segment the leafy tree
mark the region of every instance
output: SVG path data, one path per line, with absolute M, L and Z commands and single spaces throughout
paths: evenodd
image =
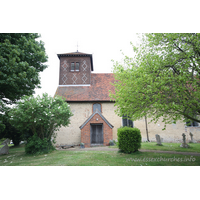
M 42 41 L 38 41 L 39 35 L 36 33 L 0 33 L 0 132 L 5 126 L 1 124 L 2 118 L 2 114 L 4 111 L 6 104 L 10 104 L 18 100 L 24 95 L 32 95 L 35 88 L 39 87 L 40 81 L 39 76 L 39 72 L 41 72 L 48 66 L 43 63 L 47 62 L 47 56 L 45 53 L 44 43 Z
M 0 132 L 1 134 L 3 130 L 4 132 L 5 126 L 3 123 L 3 113 L 2 115 L 3 111 L 3 103 L 0 99 Z
M 160 33 L 158 34 L 143 34 L 142 37 L 141 43 L 138 48 L 132 44 L 135 55 L 133 59 L 125 55 L 124 64 L 117 62 L 114 63 L 114 73 L 117 81 L 114 84 L 115 88 L 115 93 L 110 96 L 116 100 L 117 112 L 120 116 L 125 115 L 132 116 L 133 120 L 139 119 L 146 116 L 151 117 L 156 123 L 161 116 L 165 124 L 187 119 L 194 121 L 200 122 L 200 39 L 200 33 Z
M 5 127 L 5 129 L 0 132 L 0 139 L 4 138 L 8 138 L 12 140 L 14 145 L 17 146 L 19 145 L 21 140 L 23 140 L 23 133 L 18 130 L 13 126 L 10 124 L 9 120 L 8 113 L 10 109 L 7 108 L 7 109 L 4 115 L 3 116 L 3 123 Z
M 16 107 L 12 108 L 12 109 L 9 113 L 10 119 L 10 123 L 17 129 L 21 131 L 27 131 L 31 129 L 32 135 L 37 135 L 42 141 L 45 137 L 49 141 L 56 137 L 56 131 L 62 126 L 68 126 L 70 123 L 70 118 L 72 115 L 69 105 L 65 102 L 63 98 L 59 96 L 51 97 L 44 93 L 42 97 L 38 96 L 37 97 L 29 96 L 24 96 L 21 101 L 17 102 Z

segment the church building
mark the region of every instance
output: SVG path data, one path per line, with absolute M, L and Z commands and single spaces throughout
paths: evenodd
M 123 126 L 130 126 L 140 128 L 143 141 L 149 140 L 151 141 L 155 141 L 155 135 L 159 133 L 164 142 L 181 142 L 181 134 L 185 132 L 188 140 L 190 131 L 187 126 L 183 123 L 172 124 L 168 126 L 166 130 L 162 131 L 164 125 L 161 121 L 156 124 L 152 123 L 148 124 L 145 119 L 140 120 L 133 122 L 118 116 L 115 112 L 114 101 L 111 101 L 109 95 L 109 91 L 115 92 L 114 86 L 111 84 L 115 81 L 113 73 L 93 73 L 94 70 L 92 54 L 78 52 L 59 54 L 57 55 L 60 61 L 59 85 L 55 94 L 64 97 L 69 105 L 73 114 L 70 120 L 71 124 L 67 127 L 63 127 L 57 132 L 56 145 L 79 145 L 80 143 L 84 143 L 85 147 L 89 147 L 99 145 L 109 145 L 109 141 L 117 138 L 117 129 Z M 198 125 L 197 127 L 193 127 L 194 139 L 197 136 L 200 141 Z M 148 123 L 151 120 L 147 119 Z
M 109 145 L 109 141 L 116 137 L 117 133 L 117 129 L 121 124 L 121 118 L 117 116 L 114 112 L 114 102 L 110 102 L 109 91 L 110 89 L 114 93 L 114 87 L 110 83 L 114 83 L 114 77 L 112 73 L 92 73 L 93 69 L 93 61 L 92 54 L 80 53 L 79 51 L 74 53 L 58 54 L 58 58 L 60 59 L 60 70 L 59 85 L 57 89 L 56 94 L 65 98 L 70 107 L 73 114 L 71 118 L 71 124 L 67 127 L 62 127 L 59 131 L 57 135 L 57 143 L 60 144 L 75 145 L 80 144 L 80 142 L 84 143 L 86 147 L 102 144 L 103 145 Z

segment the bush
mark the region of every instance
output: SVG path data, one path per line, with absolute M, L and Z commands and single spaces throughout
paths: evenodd
M 17 102 L 16 106 L 11 109 L 8 114 L 9 121 L 12 126 L 24 133 L 23 136 L 23 140 L 27 140 L 26 153 L 31 154 L 35 154 L 38 149 L 39 153 L 45 153 L 51 151 L 53 147 L 51 140 L 56 138 L 56 133 L 62 126 L 65 127 L 70 124 L 70 117 L 73 116 L 69 106 L 62 97 L 58 96 L 54 96 L 54 98 L 49 96 L 45 93 L 40 98 L 39 94 L 37 97 L 31 96 L 24 96 L 21 100 Z M 36 134 L 37 136 L 32 137 Z
M 139 129 L 138 128 L 124 127 L 123 128 L 119 128 L 117 133 L 118 137 L 118 146 L 121 151 L 125 153 L 132 153 L 138 151 L 138 150 L 141 146 L 141 133 Z
M 25 147 L 25 153 L 28 154 L 41 154 L 48 153 L 54 150 L 55 150 L 55 148 L 52 144 L 51 141 L 48 141 L 47 138 L 41 139 L 35 134 L 33 136 L 29 138 Z
M 1 144 L 2 143 L 8 138 L 1 138 L 0 141 L 0 146 Z

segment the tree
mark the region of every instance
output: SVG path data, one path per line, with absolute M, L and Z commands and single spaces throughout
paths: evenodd
M 39 88 L 40 81 L 39 76 L 39 72 L 41 72 L 48 66 L 43 63 L 47 62 L 47 56 L 45 53 L 44 43 L 42 41 L 38 41 L 39 35 L 35 33 L 7 33 L 9 34 L 0 33 L 0 128 L 3 129 L 4 125 L 1 124 L 2 118 L 2 114 L 4 111 L 6 104 L 11 104 L 20 99 L 24 95 L 31 95 L 34 93 L 34 89 L 38 87 Z
M 4 131 L 5 127 L 5 125 L 3 123 L 3 115 L 1 114 L 3 111 L 3 107 L 2 109 L 3 105 L 3 103 L 0 99 L 0 133 L 2 133 Z
M 170 34 L 164 33 L 160 33 L 158 34 L 143 34 L 140 46 L 138 47 L 132 45 L 135 54 L 134 58 L 130 58 L 126 55 L 124 59 L 124 64 L 117 62 L 114 63 L 114 73 L 117 81 L 114 83 L 115 89 L 115 94 L 111 94 L 111 97 L 116 100 L 117 112 L 121 117 L 124 114 L 132 117 L 133 120 L 139 119 L 146 116 L 151 117 L 156 123 L 161 116 L 166 125 L 168 123 L 173 123 L 178 120 L 182 120 L 191 119 L 189 120 L 200 122 L 200 47 L 200 34 L 184 33 Z
M 13 126 L 10 124 L 9 119 L 8 112 L 9 114 L 10 108 L 6 108 L 5 115 L 4 113 L 2 120 L 4 121 L 2 121 L 5 127 L 0 133 L 0 139 L 4 138 L 8 138 L 12 140 L 14 145 L 17 146 L 18 146 L 23 139 L 23 133 L 18 130 Z
M 52 138 L 56 136 L 56 131 L 62 126 L 68 126 L 70 123 L 70 117 L 74 114 L 72 114 L 69 106 L 62 97 L 56 96 L 53 98 L 44 93 L 42 97 L 38 96 L 37 97 L 29 96 L 24 96 L 21 101 L 17 102 L 16 106 L 9 112 L 10 119 L 10 123 L 17 129 L 21 131 L 26 131 L 31 130 L 33 136 L 35 134 L 41 139 L 47 138 L 47 140 L 51 140 Z

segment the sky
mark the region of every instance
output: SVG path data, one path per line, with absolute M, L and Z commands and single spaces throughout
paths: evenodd
M 136 31 L 134 28 L 134 21 L 131 16 L 134 9 L 122 4 L 122 3 L 116 0 L 116 5 L 108 1 L 99 1 L 95 4 L 94 1 L 66 1 L 62 6 L 57 3 L 54 8 L 52 8 L 53 4 L 50 5 L 50 9 L 56 9 L 58 11 L 51 14 L 47 20 L 48 29 L 41 29 L 40 33 L 41 35 L 41 39 L 45 44 L 46 52 L 49 58 L 47 63 L 49 67 L 44 72 L 40 73 L 42 89 L 35 89 L 36 95 L 46 92 L 52 96 L 55 94 L 59 80 L 59 60 L 57 56 L 58 53 L 65 53 L 77 51 L 77 43 L 78 45 L 78 51 L 86 53 L 93 54 L 93 59 L 94 73 L 108 73 L 112 72 L 113 63 L 111 60 L 118 61 L 122 59 L 122 54 L 120 50 L 129 55 L 133 52 L 130 43 L 132 41 L 136 41 Z
M 163 5 L 158 1 L 154 0 L 150 1 L 144 0 L 137 1 L 125 0 L 103 0 L 99 1 L 91 0 L 62 0 L 52 1 L 36 0 L 32 2 L 21 0 L 16 1 L 12 0 L 7 0 L 2 3 L 0 15 L 1 23 L 0 32 L 35 32 L 41 34 L 41 39 L 45 44 L 46 52 L 48 56 L 47 69 L 40 73 L 41 83 L 41 89 L 35 89 L 35 96 L 47 92 L 50 96 L 54 96 L 59 82 L 59 60 L 57 56 L 58 53 L 67 53 L 77 51 L 77 43 L 78 45 L 78 51 L 86 53 L 93 54 L 93 59 L 94 73 L 108 73 L 112 72 L 113 62 L 110 60 L 121 61 L 123 57 L 121 51 L 126 55 L 133 56 L 132 47 L 129 42 L 138 43 L 136 33 L 153 32 L 177 32 L 188 23 L 191 26 L 192 21 L 185 16 L 181 16 L 176 12 L 179 7 L 179 2 L 169 0 Z M 182 7 L 188 10 L 188 5 L 182 2 Z M 193 7 L 194 14 L 199 9 Z M 173 1 L 173 6 L 169 3 Z
M 112 72 L 113 64 L 112 60 L 116 61 L 120 61 L 123 57 L 121 50 L 127 55 L 131 55 L 133 53 L 132 48 L 130 41 L 136 40 L 136 33 L 126 33 L 126 38 L 121 38 L 120 33 L 116 33 L 112 30 L 108 33 L 108 37 L 102 40 L 100 39 L 104 33 L 99 33 L 98 29 L 92 31 L 82 32 L 84 33 L 76 36 L 73 36 L 73 33 L 65 31 L 60 33 L 51 33 L 41 32 L 41 39 L 45 44 L 46 52 L 49 58 L 47 63 L 48 67 L 47 69 L 40 73 L 41 83 L 42 89 L 35 89 L 35 95 L 40 95 L 45 92 L 52 96 L 55 94 L 58 85 L 59 79 L 59 73 L 60 61 L 56 54 L 63 53 L 75 52 L 77 51 L 92 54 L 93 58 L 93 63 L 94 69 L 93 73 L 108 73 Z M 51 39 L 57 37 L 53 40 Z M 78 48 L 76 47 L 78 43 Z

